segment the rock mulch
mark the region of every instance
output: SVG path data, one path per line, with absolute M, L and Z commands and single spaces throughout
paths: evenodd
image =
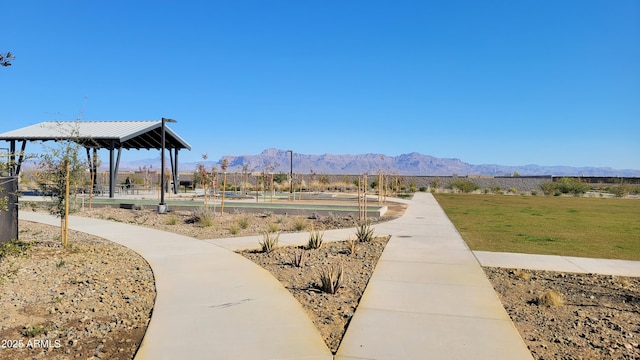
M 640 359 L 640 278 L 634 278 L 597 275 L 509 269 L 485 268 L 485 272 L 496 290 L 505 308 L 509 314 L 535 359 Z
M 301 304 L 332 352 L 336 352 L 368 282 L 375 268 L 377 262 L 388 241 L 389 236 L 381 236 L 367 242 L 356 242 L 354 254 L 348 241 L 325 243 L 318 249 L 307 249 L 303 246 L 278 248 L 270 254 L 258 251 L 243 251 L 239 253 L 258 264 L 273 274 L 293 295 Z M 332 266 L 335 270 L 340 267 L 343 271 L 343 280 L 335 295 L 321 291 L 320 273 L 328 271 Z M 297 267 L 294 261 L 294 255 L 303 253 L 302 263 Z
M 0 260 L 0 355 L 0 359 L 85 359 L 94 358 L 117 359 L 132 359 L 140 345 L 150 319 L 155 297 L 155 286 L 152 272 L 146 261 L 136 253 L 126 247 L 82 233 L 71 231 L 69 249 L 62 248 L 59 240 L 59 228 L 20 221 L 20 238 L 33 244 L 20 256 L 7 256 Z

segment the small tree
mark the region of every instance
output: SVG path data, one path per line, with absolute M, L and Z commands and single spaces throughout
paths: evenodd
M 223 184 L 222 188 L 221 207 L 221 215 L 223 215 L 224 211 L 224 203 L 226 188 L 226 179 L 227 175 L 226 171 L 228 167 L 228 161 L 225 157 L 222 162 L 221 164 L 221 168 L 223 172 Z
M 208 188 L 212 181 L 212 177 L 210 175 L 207 171 L 205 165 L 199 163 L 196 168 L 196 173 L 194 177 L 194 182 L 199 181 L 202 185 L 204 191 L 204 195 L 205 209 L 208 210 Z M 201 157 L 205 162 L 208 158 L 208 154 L 202 154 Z
M 76 197 L 75 191 L 70 191 L 70 184 L 78 183 L 84 178 L 84 174 L 87 164 L 79 156 L 82 146 L 77 129 L 73 131 L 71 138 L 75 138 L 77 140 L 66 140 L 58 141 L 56 147 L 47 147 L 47 152 L 40 157 L 41 179 L 51 187 L 52 206 L 50 208 L 51 214 L 61 217 L 61 242 L 64 247 L 68 246 L 68 214 L 77 210 L 74 205 L 70 201 L 70 197 Z
M 249 179 L 248 177 L 249 173 L 248 170 L 248 166 L 247 164 L 243 164 L 242 169 L 242 185 L 241 187 L 243 195 L 246 194 L 247 190 L 247 188 L 246 188 L 249 183 Z
M 94 192 L 96 184 L 96 180 L 97 170 L 101 164 L 100 158 L 98 157 L 97 148 L 93 148 L 93 153 L 92 164 L 90 164 L 90 182 L 89 209 L 92 209 L 92 204 Z

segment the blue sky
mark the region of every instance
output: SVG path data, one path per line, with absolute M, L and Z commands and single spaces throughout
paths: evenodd
M 461 159 L 472 164 L 601 166 L 640 169 L 640 4 L 637 0 L 569 1 L 242 1 L 44 1 L 20 0 L 2 4 L 1 52 L 11 51 L 16 57 L 11 67 L 0 69 L 0 133 L 46 120 L 147 120 L 168 117 L 180 121 L 170 126 L 192 145 L 193 151 L 181 153 L 181 161 L 197 161 L 204 152 L 213 160 L 225 155 L 255 154 L 272 147 L 307 154 L 345 154 L 380 153 L 392 156 L 413 152 Z M 131 151 L 124 154 L 123 161 L 156 157 L 157 153 Z

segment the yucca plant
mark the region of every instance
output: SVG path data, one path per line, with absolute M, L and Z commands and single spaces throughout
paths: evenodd
M 292 261 L 292 265 L 299 268 L 304 267 L 305 257 L 306 257 L 306 253 L 303 248 L 299 250 L 296 250 L 293 254 Z
M 262 241 L 259 241 L 259 245 L 261 246 L 262 251 L 266 253 L 270 253 L 274 251 L 278 246 L 278 244 L 280 233 L 275 234 L 270 232 L 265 232 L 262 237 Z
M 342 284 L 343 278 L 343 268 L 342 263 L 339 267 L 329 266 L 325 266 L 320 272 L 320 287 L 322 291 L 331 294 L 335 294 L 338 290 Z
M 319 231 L 312 228 L 309 238 L 307 246 L 310 249 L 320 249 L 323 243 L 323 237 L 324 233 Z
M 357 227 L 356 232 L 356 237 L 358 241 L 363 242 L 368 242 L 374 239 L 374 229 L 371 225 L 370 222 L 363 222 Z

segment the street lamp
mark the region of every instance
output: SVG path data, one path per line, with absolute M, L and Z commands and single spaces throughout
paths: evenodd
M 167 207 L 164 199 L 165 179 L 165 150 L 166 146 L 165 139 L 165 122 L 174 123 L 178 122 L 174 119 L 162 118 L 161 123 L 161 187 L 160 191 L 161 193 L 161 198 L 160 203 L 158 206 L 158 213 L 163 214 L 167 212 Z
M 294 193 L 293 192 L 293 169 L 292 157 L 293 153 L 292 150 L 287 150 L 288 153 L 290 153 L 290 194 Z

